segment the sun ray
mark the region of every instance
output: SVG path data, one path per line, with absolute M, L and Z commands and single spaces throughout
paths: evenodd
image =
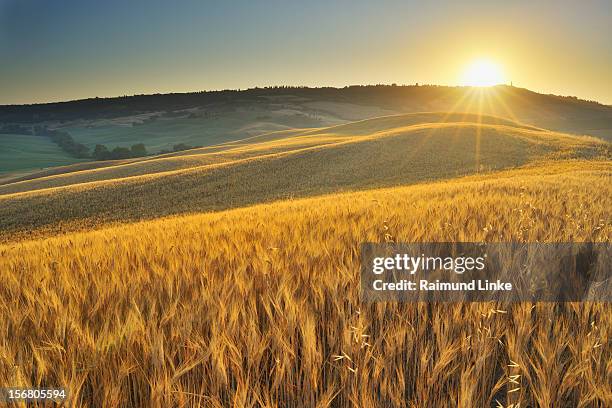
M 475 171 L 478 172 L 480 171 L 480 146 L 482 133 L 482 117 L 483 95 L 482 89 L 478 96 L 478 107 L 477 122 L 478 124 L 476 129 L 475 152 Z
M 520 123 L 520 121 L 509 106 L 508 105 L 498 93 L 499 92 L 494 92 L 492 96 L 495 98 L 498 103 L 504 110 L 512 121 Z
M 471 106 L 472 95 L 474 90 L 473 89 L 469 89 L 464 92 L 462 96 L 456 101 L 452 107 L 445 112 L 440 121 L 440 123 L 447 123 L 448 118 L 453 114 L 457 113 L 457 109 L 463 101 L 468 100 Z M 432 127 L 432 128 L 428 130 L 426 134 L 416 145 L 412 146 L 411 152 L 410 152 L 408 157 L 410 158 L 417 154 L 424 146 L 429 140 L 435 131 L 436 129 Z M 454 141 L 459 131 L 459 127 L 458 127 L 453 138 Z M 465 119 L 465 111 L 463 117 Z
M 467 105 L 462 111 L 461 119 L 458 121 L 464 124 L 466 117 L 473 114 L 471 111 L 472 110 L 472 106 L 476 100 L 475 96 L 476 88 L 468 88 L 461 99 L 467 99 Z M 461 140 L 461 134 L 465 128 L 464 126 L 460 125 L 454 131 L 450 142 L 454 145 L 459 144 Z M 455 104 L 456 107 L 459 104 Z

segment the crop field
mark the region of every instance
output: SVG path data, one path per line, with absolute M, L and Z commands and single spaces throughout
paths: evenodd
M 38 170 L 49 167 L 67 165 L 81 161 L 69 156 L 61 150 L 58 146 L 46 139 L 36 136 L 27 135 L 5 134 L 0 133 L 0 176 L 4 173 L 22 172 Z
M 343 104 L 341 109 L 336 109 L 334 103 L 324 105 L 327 111 L 293 102 L 263 100 L 256 103 L 244 104 L 201 106 L 174 111 L 160 111 L 103 119 L 98 119 L 63 121 L 51 121 L 43 124 L 68 132 L 76 142 L 81 143 L 93 150 L 97 144 L 104 144 L 112 150 L 115 147 L 129 147 L 134 144 L 144 143 L 150 154 L 156 154 L 163 150 L 172 150 L 174 145 L 182 143 L 191 146 L 210 146 L 239 140 L 264 133 L 302 128 L 328 126 L 347 122 L 339 115 L 362 118 L 374 116 L 374 113 L 393 112 L 370 107 L 357 107 L 351 104 Z M 85 161 L 74 159 L 48 140 L 26 135 L 0 134 L 0 175 L 15 174 L 18 178 L 33 171 Z M 346 114 L 352 109 L 358 112 L 352 115 Z M 0 128 L 3 123 L 0 117 Z
M 225 209 L 284 199 L 409 184 L 521 166 L 548 160 L 587 158 L 609 159 L 608 144 L 595 138 L 572 136 L 505 122 L 493 117 L 480 118 L 478 122 L 469 122 L 470 117 L 450 118 L 461 122 L 416 123 L 424 116 L 400 115 L 298 133 L 276 133 L 210 148 L 194 149 L 191 154 L 174 155 L 86 170 L 68 172 L 0 186 L 0 230 L 5 232 L 4 241 L 17 236 L 30 236 L 35 230 L 69 230 L 75 225 L 94 227 L 113 222 L 134 221 L 176 214 Z M 441 120 L 438 114 L 428 118 Z
M 612 404 L 610 331 L 612 315 L 610 305 L 593 303 L 579 304 L 362 304 L 359 300 L 359 243 L 366 241 L 516 241 L 520 242 L 611 241 L 612 163 L 607 160 L 561 160 L 520 168 L 419 185 L 329 195 L 309 199 L 289 200 L 220 212 L 158 219 L 0 246 L 0 332 L 13 334 L 0 342 L 0 383 L 39 386 L 62 383 L 71 390 L 73 406 L 387 406 L 562 406 L 603 407 Z
M 277 130 L 214 145 L 163 155 L 117 161 L 81 163 L 46 170 L 0 185 L 0 334 L 0 383 L 37 387 L 61 384 L 70 390 L 69 406 L 325 407 L 329 406 L 472 407 L 606 407 L 612 405 L 611 305 L 604 303 L 437 304 L 363 303 L 359 299 L 360 244 L 364 242 L 610 242 L 612 235 L 612 155 L 609 143 L 598 138 L 560 133 L 495 116 L 449 113 L 418 113 L 386 116 L 325 126 Z
M 166 95 L 118 98 L 112 103 L 103 99 L 96 101 L 74 101 L 72 111 L 68 105 L 33 106 L 18 114 L 15 107 L 0 107 L 0 127 L 4 124 L 24 123 L 28 126 L 40 124 L 68 132 L 77 143 L 81 143 L 92 149 L 99 143 L 112 149 L 144 143 L 149 154 L 157 154 L 164 150 L 173 150 L 173 146 L 180 143 L 192 146 L 213 146 L 274 132 L 291 132 L 295 129 L 320 128 L 403 113 L 413 113 L 416 119 L 421 111 L 440 112 L 468 112 L 472 114 L 500 116 L 552 130 L 580 135 L 593 135 L 608 141 L 612 140 L 612 115 L 609 107 L 591 102 L 536 93 L 520 88 L 500 86 L 485 90 L 467 87 L 403 86 L 399 87 L 371 86 L 339 89 L 315 89 L 301 88 L 269 90 L 259 89 L 211 94 L 202 93 Z M 29 178 L 31 171 L 77 162 L 61 151 L 50 146 L 44 157 L 33 151 L 22 160 L 0 160 L 0 183 L 5 183 L 10 172 L 13 180 Z M 4 153 L 21 151 L 24 147 L 18 139 L 9 138 L 1 141 Z M 101 103 L 100 109 L 81 111 L 81 105 L 90 109 Z M 60 109 L 61 113 L 53 113 L 53 109 Z M 157 99 L 157 103 L 143 103 Z M 423 122 L 431 122 L 429 118 L 423 118 Z
M 292 106 L 293 109 L 281 109 L 281 105 L 270 106 L 266 103 L 261 106 L 255 105 L 244 108 L 224 107 L 209 110 L 202 108 L 175 112 L 160 112 L 142 117 L 137 116 L 112 120 L 101 120 L 71 124 L 64 127 L 77 141 L 93 148 L 97 144 L 128 147 L 135 143 L 143 142 L 151 152 L 157 152 L 163 149 L 171 149 L 174 144 L 183 143 L 193 146 L 207 146 L 240 139 L 270 131 L 328 125 L 343 121 L 332 115 L 316 114 L 313 110 L 300 106 Z
M 61 176 L 47 179 L 39 183 L 16 184 L 3 190 L 13 192 L 72 184 L 87 181 L 92 181 L 146 174 L 192 167 L 199 165 L 223 162 L 260 155 L 335 142 L 347 141 L 347 136 L 370 136 L 374 133 L 406 131 L 412 131 L 428 127 L 433 130 L 438 123 L 462 125 L 466 123 L 512 126 L 521 129 L 537 131 L 542 130 L 493 116 L 466 114 L 420 113 L 389 116 L 329 127 L 299 128 L 260 133 L 243 139 L 228 141 L 219 144 L 160 155 L 119 161 L 105 161 L 51 169 L 29 175 L 23 179 L 44 178 L 55 175 Z M 108 167 L 106 171 L 82 173 L 81 170 L 96 169 Z M 65 178 L 62 173 L 81 172 L 75 177 Z M 177 135 L 171 132 L 174 142 L 179 140 Z M 180 156 L 192 156 L 183 160 L 176 160 Z M 96 139 L 98 144 L 105 139 Z M 130 166 L 120 166 L 124 164 L 130 164 Z M 406 128 L 412 126 L 411 130 Z
M 612 408 L 612 49 L 612 1 L 356 1 L 148 1 L 0 1 L 0 408 L 605 408 Z

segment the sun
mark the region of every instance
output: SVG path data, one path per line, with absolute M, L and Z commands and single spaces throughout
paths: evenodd
M 461 80 L 461 84 L 465 86 L 471 86 L 484 87 L 498 85 L 506 82 L 502 68 L 497 64 L 489 60 L 481 59 L 472 62 L 464 71 Z

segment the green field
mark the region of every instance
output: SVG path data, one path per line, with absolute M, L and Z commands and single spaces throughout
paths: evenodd
M 18 172 L 24 172 L 41 169 L 49 167 L 67 165 L 83 161 L 69 156 L 47 138 L 38 136 L 9 134 L 0 134 L 0 174 Z
M 155 153 L 164 149 L 171 150 L 173 145 L 183 143 L 193 146 L 208 146 L 235 140 L 266 132 L 296 128 L 317 127 L 340 122 L 335 118 L 330 118 L 299 110 L 276 110 L 266 111 L 257 106 L 250 109 L 242 109 L 211 113 L 202 109 L 188 112 L 166 113 L 158 113 L 153 120 L 143 120 L 139 117 L 123 118 L 119 121 L 106 120 L 75 124 L 63 127 L 77 142 L 82 143 L 93 149 L 96 144 L 103 144 L 111 148 L 118 146 L 128 147 L 136 143 L 144 143 L 149 152 Z

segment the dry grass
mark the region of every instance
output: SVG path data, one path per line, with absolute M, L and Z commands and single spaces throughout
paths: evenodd
M 0 384 L 69 387 L 73 406 L 284 406 L 529 407 L 611 407 L 612 353 L 609 342 L 612 319 L 610 304 L 429 304 L 360 304 L 358 293 L 358 247 L 362 241 L 498 241 L 611 241 L 612 163 L 575 161 L 556 163 L 445 182 L 282 202 L 223 212 L 143 222 L 85 233 L 0 246 Z

